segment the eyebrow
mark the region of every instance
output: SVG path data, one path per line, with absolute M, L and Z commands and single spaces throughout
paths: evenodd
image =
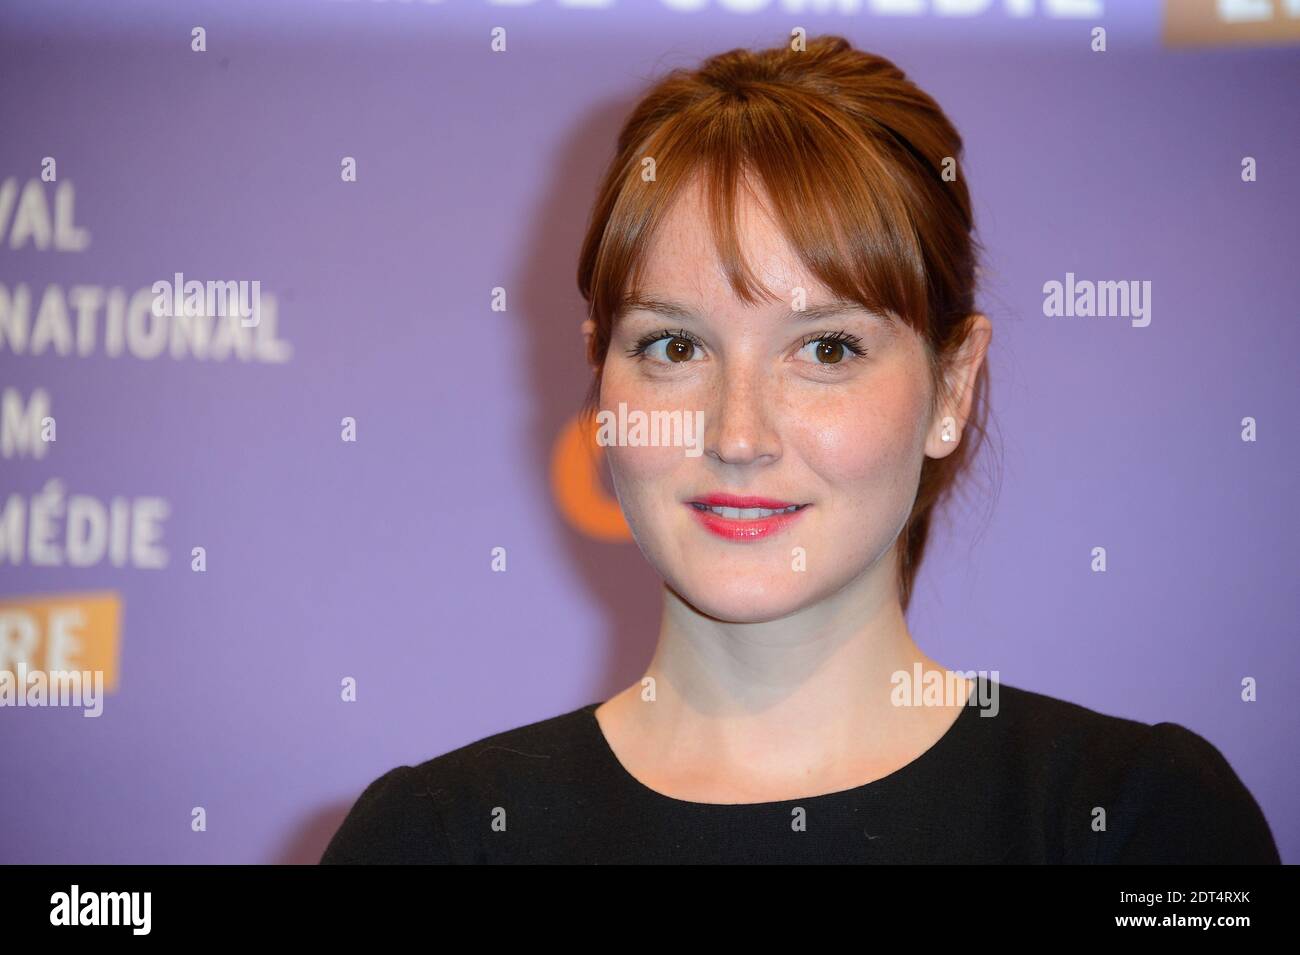
M 896 323 L 892 315 L 868 309 L 856 301 L 837 299 L 830 302 L 807 306 L 801 310 L 792 309 L 781 317 L 781 321 L 815 321 L 847 314 L 858 313 L 866 317 L 881 321 L 892 328 Z M 674 301 L 650 297 L 646 298 L 629 298 L 617 309 L 615 321 L 634 311 L 643 311 L 661 315 L 667 318 L 684 321 L 699 321 L 699 315 L 690 307 Z

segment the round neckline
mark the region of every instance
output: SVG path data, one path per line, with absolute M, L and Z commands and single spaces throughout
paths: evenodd
M 982 676 L 972 681 L 971 693 L 958 715 L 938 739 L 914 758 L 886 775 L 859 785 L 831 792 L 763 802 L 713 803 L 679 799 L 656 790 L 642 782 L 627 769 L 612 748 L 594 712 L 604 701 L 591 702 L 581 710 L 587 720 L 602 758 L 628 787 L 651 799 L 686 809 L 713 810 L 753 810 L 832 799 L 841 799 L 882 789 L 918 772 L 953 746 L 979 716 L 974 701 L 985 697 L 979 693 Z

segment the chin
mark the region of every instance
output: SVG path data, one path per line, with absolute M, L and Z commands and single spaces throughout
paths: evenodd
M 815 600 L 816 595 L 808 581 L 793 582 L 791 576 L 806 576 L 786 573 L 779 576 L 758 572 L 748 574 L 738 568 L 727 571 L 715 567 L 705 568 L 689 568 L 670 581 L 670 586 L 684 600 L 699 612 L 721 621 L 733 623 L 761 623 L 780 619 L 796 612 Z

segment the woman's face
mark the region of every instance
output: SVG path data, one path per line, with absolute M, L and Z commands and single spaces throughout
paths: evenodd
M 932 388 L 923 342 L 903 321 L 890 322 L 855 305 L 821 316 L 814 311 L 833 304 L 831 295 L 808 274 L 760 206 L 749 198 L 738 212 L 745 259 L 778 300 L 750 307 L 735 297 L 718 264 L 698 191 L 685 194 L 659 229 L 646 262 L 640 302 L 616 321 L 604 367 L 599 409 L 611 414 L 660 411 L 703 412 L 702 453 L 692 457 L 680 446 L 606 446 L 613 484 L 627 521 L 643 553 L 674 591 L 699 611 L 727 622 L 762 622 L 787 616 L 859 582 L 890 596 L 896 580 L 891 553 L 914 501 L 924 456 L 948 454 L 957 443 L 939 441 L 941 409 L 933 421 L 926 414 Z M 798 289 L 806 290 L 802 310 L 796 311 Z

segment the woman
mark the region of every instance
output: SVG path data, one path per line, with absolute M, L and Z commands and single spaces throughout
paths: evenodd
M 632 111 L 599 194 L 579 264 L 579 284 L 590 311 L 583 328 L 594 373 L 587 410 L 702 415 L 698 447 L 615 440 L 606 451 L 615 491 L 640 549 L 666 582 L 659 642 L 644 679 L 610 699 L 481 740 L 413 767 L 397 767 L 369 785 L 326 850 L 322 862 L 1279 862 L 1261 810 L 1216 747 L 1177 724 L 1146 725 L 944 668 L 918 648 L 904 620 L 933 512 L 974 454 L 987 412 L 989 321 L 975 310 L 976 247 L 958 134 L 935 102 L 888 61 L 825 36 L 800 47 L 728 52 L 664 78 Z

